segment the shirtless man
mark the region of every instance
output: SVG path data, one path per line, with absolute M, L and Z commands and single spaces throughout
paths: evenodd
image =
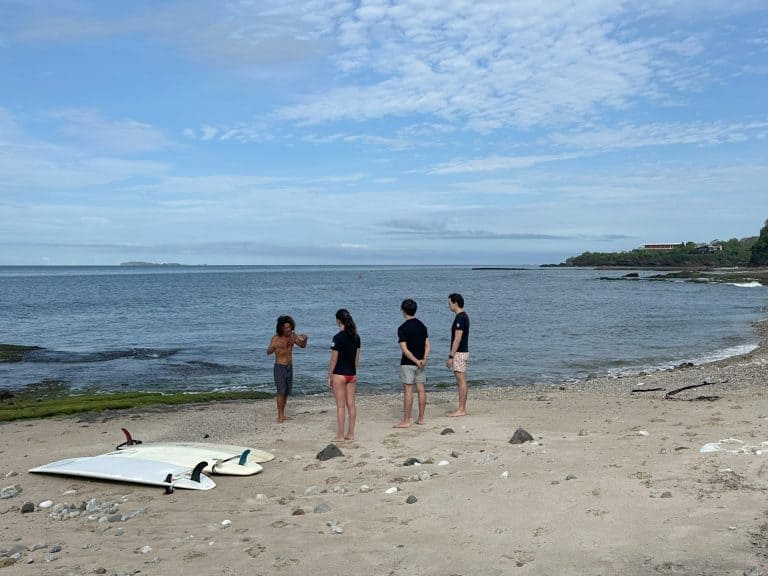
M 285 414 L 285 409 L 287 398 L 291 393 L 293 380 L 292 355 L 294 345 L 305 348 L 309 338 L 304 334 L 295 334 L 295 321 L 289 316 L 283 315 L 277 318 L 276 327 L 276 334 L 272 337 L 267 350 L 267 355 L 275 354 L 274 377 L 277 393 L 276 399 L 277 403 L 277 422 L 282 423 L 290 419 Z

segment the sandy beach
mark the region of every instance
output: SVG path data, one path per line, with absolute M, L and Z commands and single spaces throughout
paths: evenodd
M 751 354 L 711 364 L 616 379 L 596 379 L 565 387 L 470 389 L 469 416 L 449 419 L 444 413 L 455 405 L 455 390 L 430 393 L 425 425 L 393 430 L 401 415 L 401 395 L 359 395 L 357 440 L 338 444 L 344 455 L 322 462 L 315 457 L 334 436 L 335 421 L 331 396 L 292 398 L 288 404 L 289 423 L 276 424 L 274 401 L 102 413 L 0 425 L 3 487 L 19 486 L 21 494 L 0 500 L 0 574 L 117 575 L 209 574 L 214 575 L 320 574 L 423 575 L 569 574 L 598 575 L 749 575 L 768 574 L 768 445 L 767 351 L 764 345 Z M 28 468 L 65 458 L 105 453 L 122 441 L 121 426 L 144 441 L 193 440 L 248 445 L 273 451 L 277 457 L 259 475 L 247 477 L 213 476 L 218 487 L 206 492 L 177 490 L 171 495 L 158 488 L 27 473 Z M 535 442 L 509 443 L 518 427 L 530 432 Z M 704 445 L 726 439 L 719 452 L 699 453 Z M 711 384 L 665 397 L 673 389 L 707 382 Z M 21 512 L 28 501 L 35 511 Z M 404 465 L 415 457 L 421 465 Z M 53 507 L 39 508 L 48 499 Z

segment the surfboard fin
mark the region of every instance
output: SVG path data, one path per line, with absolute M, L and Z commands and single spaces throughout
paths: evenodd
M 247 450 L 244 450 L 239 459 L 238 463 L 240 466 L 244 466 L 251 451 L 250 449 L 245 449 Z
M 116 446 L 116 449 L 120 450 L 119 449 L 125 446 L 129 446 L 133 445 L 142 444 L 142 441 L 134 439 L 129 431 L 125 428 L 120 428 L 126 437 L 126 441 Z
M 174 491 L 174 487 L 172 483 L 173 477 L 174 476 L 170 473 L 166 476 L 165 481 L 168 485 L 165 489 L 165 494 L 172 494 Z
M 199 483 L 201 474 L 203 470 L 208 464 L 205 460 L 196 465 L 192 471 L 190 476 L 191 480 Z

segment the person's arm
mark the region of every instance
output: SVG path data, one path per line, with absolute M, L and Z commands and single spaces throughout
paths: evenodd
M 422 360 L 421 359 L 420 367 L 424 367 L 427 364 L 431 350 L 431 345 L 429 339 L 430 338 L 426 338 L 425 343 L 424 356 Z
M 446 364 L 449 368 L 452 367 L 455 354 L 456 354 L 462 338 L 463 330 L 457 329 L 454 334 L 454 338 L 451 344 L 448 359 Z
M 276 343 L 277 336 L 273 336 L 267 349 L 266 353 L 269 355 L 273 354 L 277 348 Z
M 332 350 L 330 359 L 328 367 L 328 383 L 330 387 L 332 383 L 333 372 L 335 368 L 338 358 L 338 354 L 339 354 L 337 350 Z
M 410 352 L 405 341 L 399 343 L 402 352 L 404 356 L 413 362 L 414 364 L 419 365 L 420 360 L 416 358 L 414 354 Z
M 356 372 L 359 364 L 360 352 L 360 350 L 361 350 L 359 346 L 356 350 L 355 361 L 355 368 Z

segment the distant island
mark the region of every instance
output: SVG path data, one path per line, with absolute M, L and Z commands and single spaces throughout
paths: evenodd
M 140 261 L 129 261 L 127 262 L 120 263 L 120 266 L 125 267 L 154 267 L 158 266 L 167 267 L 177 267 L 184 266 L 183 264 L 175 263 L 156 263 Z
M 733 238 L 726 241 L 716 240 L 706 243 L 686 242 L 659 244 L 646 244 L 630 251 L 614 252 L 585 252 L 578 256 L 567 258 L 564 263 L 543 265 L 543 267 L 610 267 L 633 268 L 726 268 L 763 267 L 768 266 L 768 219 L 758 235 L 739 239 Z

